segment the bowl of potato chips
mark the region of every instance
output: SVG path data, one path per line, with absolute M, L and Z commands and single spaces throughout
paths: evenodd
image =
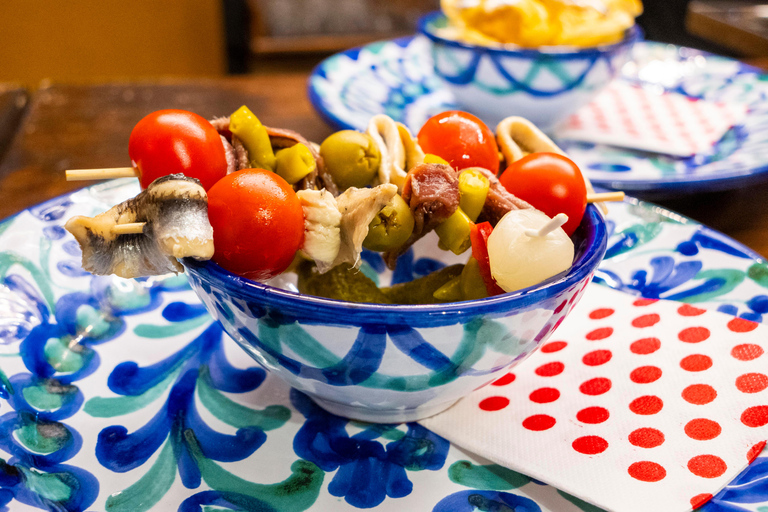
M 635 17 L 643 11 L 639 0 L 442 0 L 442 11 L 425 15 L 419 22 L 419 32 L 431 40 L 435 72 L 447 85 L 460 105 L 493 126 L 504 117 L 515 115 L 527 118 L 547 131 L 589 101 L 616 77 L 629 57 L 633 44 L 642 38 L 642 30 L 635 25 Z

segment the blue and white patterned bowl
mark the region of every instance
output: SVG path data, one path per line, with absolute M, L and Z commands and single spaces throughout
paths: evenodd
M 184 261 L 191 285 L 213 317 L 220 321 L 224 328 L 257 362 L 312 398 L 330 412 L 355 419 L 385 423 L 417 420 L 440 412 L 475 389 L 494 380 L 531 353 L 550 336 L 578 300 L 605 253 L 607 236 L 604 219 L 591 204 L 574 236 L 575 260 L 570 270 L 527 289 L 481 300 L 442 304 L 410 306 L 350 303 L 309 296 L 244 279 L 211 262 Z M 388 273 L 379 254 L 367 252 L 363 271 L 382 284 L 407 281 L 459 260 L 455 255 L 437 249 L 436 239 L 425 237 L 398 261 L 398 270 Z
M 641 28 L 635 26 L 627 31 L 623 40 L 614 44 L 585 48 L 549 46 L 537 49 L 508 47 L 487 47 L 448 39 L 440 35 L 440 29 L 446 27 L 447 19 L 440 11 L 423 16 L 419 23 L 419 31 L 432 41 L 432 52 L 436 74 L 443 79 L 459 104 L 465 109 L 477 115 L 493 127 L 503 118 L 514 115 L 525 117 L 544 130 L 551 128 L 587 103 L 620 73 L 621 68 L 628 58 L 633 44 L 642 38 Z

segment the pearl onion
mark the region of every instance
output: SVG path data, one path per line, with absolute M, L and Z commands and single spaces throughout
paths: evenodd
M 538 231 L 551 220 L 546 214 L 533 208 L 509 211 L 497 224 L 488 239 L 489 262 L 492 275 L 502 289 L 509 292 L 535 285 L 548 278 L 567 270 L 572 264 L 574 256 L 574 247 L 572 242 L 562 229 L 558 228 L 544 236 L 528 236 L 525 232 L 530 229 Z

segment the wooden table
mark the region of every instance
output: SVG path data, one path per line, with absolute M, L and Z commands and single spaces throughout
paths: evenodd
M 137 84 L 119 84 L 80 86 L 50 86 L 31 95 L 25 116 L 8 151 L 0 164 L 0 220 L 30 206 L 89 184 L 85 182 L 66 182 L 63 171 L 69 168 L 91 168 L 129 165 L 127 146 L 130 131 L 137 121 L 151 111 L 163 108 L 180 108 L 194 111 L 206 117 L 229 114 L 242 104 L 248 105 L 266 124 L 297 130 L 311 140 L 321 141 L 332 131 L 311 107 L 306 94 L 307 70 L 288 70 L 284 69 L 253 77 L 189 82 L 172 81 Z M 733 191 L 681 197 L 657 202 L 727 234 L 768 258 L 768 183 Z M 0 150 L 2 146 L 2 96 L 0 96 Z

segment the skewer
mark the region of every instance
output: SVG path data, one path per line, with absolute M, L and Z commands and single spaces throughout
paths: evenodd
M 136 223 L 119 224 L 112 227 L 112 233 L 116 235 L 129 234 L 139 234 L 143 233 L 143 229 L 146 223 L 143 222 Z
M 524 234 L 530 237 L 544 237 L 553 231 L 559 228 L 568 222 L 568 216 L 563 213 L 559 213 L 543 226 L 537 230 L 535 229 L 526 229 Z
M 623 201 L 625 197 L 625 193 L 622 191 L 614 191 L 616 192 L 596 193 L 587 193 L 587 203 L 592 203 L 610 201 Z
M 138 171 L 133 167 L 120 167 L 116 168 L 88 169 L 65 170 L 67 182 L 68 181 L 97 180 L 130 177 L 138 177 Z

